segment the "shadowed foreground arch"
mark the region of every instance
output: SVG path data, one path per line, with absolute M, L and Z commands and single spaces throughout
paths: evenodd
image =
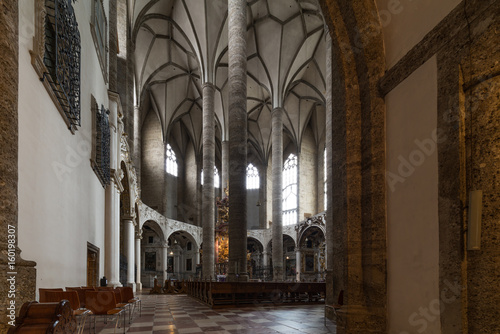
M 386 211 L 385 168 L 385 103 L 378 90 L 378 82 L 385 72 L 385 62 L 381 26 L 374 1 L 319 0 L 331 39 L 331 46 L 327 44 L 327 132 L 326 136 L 328 193 L 327 226 L 328 271 L 327 276 L 327 304 L 334 304 L 342 290 L 345 304 L 336 312 L 337 333 L 385 333 L 387 329 Z M 328 318 L 336 318 L 333 310 L 327 309 Z

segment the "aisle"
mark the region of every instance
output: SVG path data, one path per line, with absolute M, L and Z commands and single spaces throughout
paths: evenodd
M 324 326 L 324 307 L 316 305 L 273 307 L 253 307 L 222 309 L 213 310 L 205 305 L 185 295 L 141 295 L 142 303 L 142 316 L 134 318 L 132 324 L 126 327 L 126 333 L 161 334 L 185 334 L 196 333 L 219 334 L 244 334 L 248 333 L 257 334 L 277 333 L 290 334 L 308 333 L 317 334 L 335 333 L 334 325 L 327 321 L 328 328 Z M 98 333 L 103 334 L 113 333 L 113 329 L 110 323 L 104 328 L 101 319 L 98 325 Z M 122 329 L 116 332 L 123 333 Z

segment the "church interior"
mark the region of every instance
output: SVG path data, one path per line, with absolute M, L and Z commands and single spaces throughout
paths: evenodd
M 0 0 L 0 212 L 2 226 L 0 267 L 8 282 L 1 285 L 0 331 L 9 328 L 9 305 L 18 312 L 25 301 L 39 300 L 39 289 L 78 286 L 99 286 L 103 277 L 111 287 L 130 287 L 138 296 L 166 282 L 209 281 L 264 284 L 281 282 L 298 284 L 321 283 L 325 292 L 320 309 L 288 312 L 288 317 L 302 316 L 304 323 L 322 324 L 323 314 L 336 326 L 336 333 L 493 333 L 500 333 L 500 79 L 500 0 L 115 0 Z M 194 305 L 190 296 L 174 296 L 169 305 Z

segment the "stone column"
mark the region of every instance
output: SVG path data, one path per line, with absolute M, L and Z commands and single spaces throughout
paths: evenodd
M 221 196 L 223 197 L 225 196 L 224 191 L 225 188 L 228 187 L 229 183 L 229 140 L 228 142 L 227 140 L 222 142 L 222 161 L 221 182 L 221 188 L 222 192 Z
M 166 241 L 163 245 L 163 281 L 161 281 L 161 285 L 163 286 L 164 281 L 168 279 L 167 269 L 168 267 L 168 244 Z M 158 277 L 159 282 L 160 281 L 160 277 Z
M 24 302 L 35 299 L 36 271 L 35 262 L 23 260 L 20 255 L 21 251 L 17 246 L 18 234 L 18 97 L 18 1 L 12 0 L 1 1 L 0 20 L 0 90 L 2 94 L 0 101 L 0 136 L 2 140 L 2 149 L 0 149 L 0 213 L 1 219 L 0 248 L 0 269 L 4 278 L 10 272 L 16 272 L 15 279 L 16 295 L 15 299 L 8 298 L 10 284 L 4 280 L 0 286 L 1 317 L 0 332 L 7 332 L 7 322 L 15 321 L 15 316 Z M 7 310 L 15 301 L 14 310 Z M 16 236 L 13 240 L 10 235 Z
M 141 185 L 141 132 L 140 123 L 141 125 L 140 118 L 140 108 L 138 105 L 134 105 L 134 112 L 133 116 L 134 120 L 134 124 L 133 129 L 134 129 L 133 138 L 133 160 L 134 166 L 136 170 L 137 182 L 137 190 L 140 197 Z
M 110 90 L 108 92 L 110 116 L 109 114 L 110 130 L 110 162 L 111 176 L 110 185 L 106 186 L 105 197 L 105 274 L 108 280 L 108 286 L 122 286 L 119 279 L 120 229 L 120 194 L 123 190 L 121 179 L 121 171 L 119 166 L 120 152 L 120 133 L 122 124 L 119 117 L 121 104 L 118 94 Z
M 117 44 L 118 40 L 117 21 L 117 0 L 109 0 L 109 41 L 108 45 L 109 51 L 109 90 L 116 92 L 117 90 Z
M 332 254 L 326 258 L 326 279 L 327 283 L 326 304 L 331 305 L 337 303 L 337 299 L 340 289 L 334 290 L 333 284 L 334 286 L 333 267 L 334 269 L 333 254 L 334 236 L 332 210 L 333 187 L 332 164 L 332 140 L 333 136 L 332 123 L 333 116 L 332 93 L 332 40 L 327 28 L 326 31 L 326 103 L 325 107 L 326 117 L 326 136 L 325 140 L 326 152 L 326 170 L 327 188 L 326 195 L 328 195 L 325 219 L 325 225 L 326 233 L 325 237 L 327 245 L 332 245 L 326 251 Z M 334 313 L 328 309 L 325 312 L 330 313 L 329 318 L 332 319 Z
M 296 254 L 296 279 L 299 283 L 300 280 L 301 268 L 301 253 L 300 248 L 296 248 L 295 250 Z
M 262 229 L 267 229 L 267 168 L 262 167 L 259 171 L 260 184 L 259 193 L 259 200 L 261 204 L 259 208 L 259 227 Z
M 122 222 L 125 224 L 124 229 L 125 236 L 124 237 L 125 251 L 127 258 L 127 286 L 133 287 L 134 292 L 136 288 L 134 276 L 135 266 L 135 230 L 134 221 L 131 219 L 126 219 Z
M 167 207 L 168 207 L 168 174 L 166 171 L 165 165 L 166 159 L 166 151 L 167 143 L 163 141 L 163 169 L 162 173 L 163 177 L 163 180 L 160 180 L 163 182 L 162 193 L 162 204 L 161 211 L 160 211 L 164 217 L 169 218 Z
M 263 266 L 266 267 L 268 266 L 269 262 L 268 255 L 270 254 L 266 251 L 265 251 L 262 253 L 263 257 Z
M 246 199 L 247 195 L 246 184 L 247 150 L 247 72 L 246 36 L 247 0 L 233 0 L 228 2 L 229 60 L 229 170 L 230 175 L 229 184 L 229 257 L 228 279 L 232 281 L 239 280 L 248 280 L 246 251 L 247 239 L 247 216 Z
M 213 84 L 206 82 L 203 86 L 203 170 L 202 203 L 202 210 L 203 214 L 202 218 L 203 236 L 203 265 L 202 272 L 205 279 L 214 277 L 214 268 L 215 260 L 214 256 L 215 226 L 215 218 L 214 174 L 215 160 L 215 122 L 214 103 L 215 89 Z
M 142 232 L 139 230 L 135 235 L 135 254 L 136 274 L 136 280 L 135 278 L 136 286 L 136 290 L 141 292 L 142 288 L 141 275 L 141 248 Z
M 283 191 L 282 186 L 283 162 L 283 108 L 275 108 L 272 112 L 272 212 L 272 248 L 273 270 L 273 277 L 274 281 L 283 281 L 283 236 L 282 213 L 282 195 Z
M 105 196 L 105 275 L 108 280 L 108 285 L 113 287 L 122 286 L 119 275 L 120 239 L 120 227 L 119 223 L 120 215 L 120 194 L 123 190 L 120 178 L 115 170 L 112 170 L 111 181 L 110 185 L 106 187 Z

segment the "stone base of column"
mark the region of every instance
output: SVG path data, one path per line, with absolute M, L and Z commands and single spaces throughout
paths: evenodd
M 128 287 L 132 287 L 134 293 L 135 291 L 136 293 L 136 283 L 134 282 L 130 282 L 125 285 Z
M 141 291 L 142 289 L 142 283 L 140 282 L 138 283 L 136 283 L 136 291 Z
M 386 310 L 382 308 L 370 308 L 358 305 L 345 305 L 335 311 L 331 308 L 327 308 L 326 313 L 328 318 L 332 320 L 336 323 L 337 334 L 373 333 L 378 334 L 387 333 L 386 328 Z
M 121 287 L 124 286 L 120 283 L 122 282 L 108 282 L 107 286 L 109 287 L 113 287 L 113 288 L 117 287 Z
M 32 261 L 27 261 L 20 258 L 18 252 L 14 271 L 10 268 L 8 263 L 4 257 L 0 257 L 0 269 L 3 274 L 5 272 L 8 280 L 11 276 L 15 276 L 15 281 L 12 282 L 15 287 L 15 298 L 8 298 L 11 284 L 7 284 L 11 281 L 4 282 L 0 286 L 0 296 L 2 296 L 2 305 L 11 305 L 11 301 L 15 300 L 15 311 L 13 315 L 7 307 L 2 307 L 0 311 L 0 317 L 4 320 L 0 325 L 0 333 L 6 333 L 11 326 L 9 324 L 13 319 L 15 323 L 15 316 L 19 314 L 19 310 L 25 302 L 34 301 L 36 298 L 36 262 Z M 16 272 L 15 275 L 9 275 L 8 272 Z

